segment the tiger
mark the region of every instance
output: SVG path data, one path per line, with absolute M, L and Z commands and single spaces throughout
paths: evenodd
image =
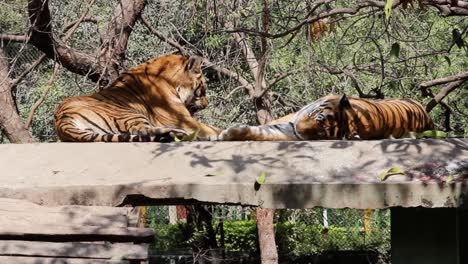
M 262 126 L 236 126 L 226 129 L 220 133 L 219 140 L 226 141 L 252 140 L 257 141 L 282 141 L 315 140 L 356 139 L 369 140 L 376 139 L 397 138 L 419 132 L 433 129 L 434 125 L 431 118 L 419 102 L 411 99 L 396 99 L 374 100 L 335 95 L 330 95 L 321 98 L 306 106 L 297 112 L 293 113 Z
M 197 56 L 188 57 L 175 54 L 168 54 L 148 61 L 121 74 L 108 88 L 87 96 L 78 96 L 66 98 L 56 109 L 54 113 L 55 127 L 59 140 L 67 142 L 148 142 L 155 141 L 166 142 L 194 133 L 198 133 L 198 139 L 215 140 L 220 131 L 218 128 L 199 122 L 192 117 L 194 113 L 207 107 L 208 103 L 206 96 L 206 82 L 201 69 L 202 59 Z

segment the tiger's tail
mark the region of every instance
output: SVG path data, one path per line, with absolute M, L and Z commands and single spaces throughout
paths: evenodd
M 145 131 L 134 133 L 125 132 L 115 133 L 98 133 L 90 129 L 84 129 L 71 125 L 65 124 L 57 127 L 57 134 L 64 142 L 173 142 L 175 137 L 181 138 L 187 134 L 185 131 L 173 128 L 162 128 L 152 133 L 149 133 Z

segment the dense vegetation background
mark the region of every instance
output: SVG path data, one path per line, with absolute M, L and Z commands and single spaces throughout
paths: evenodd
M 332 16 L 301 27 L 284 36 L 264 38 L 257 33 L 263 32 L 262 1 L 174 1 L 149 1 L 142 12 L 148 27 L 141 20 L 137 20 L 129 37 L 128 44 L 123 61 L 122 69 L 126 69 L 163 54 L 179 51 L 177 44 L 185 51 L 201 55 L 214 64 L 237 74 L 239 78 L 227 75 L 206 65 L 205 73 L 208 79 L 210 106 L 198 115 L 205 122 L 224 128 L 236 124 L 257 124 L 259 120 L 257 113 L 259 109 L 255 102 L 258 95 L 238 79 L 245 79 L 251 87 L 256 85 L 256 76 L 249 66 L 250 60 L 243 52 L 244 45 L 252 51 L 256 61 L 264 60 L 264 89 L 271 115 L 277 117 L 292 112 L 322 96 L 332 93 L 377 98 L 392 98 L 407 97 L 414 98 L 426 105 L 432 98 L 423 96 L 420 86 L 423 82 L 468 71 L 467 18 L 463 16 L 443 17 L 437 9 L 415 3 L 407 8 L 396 7 L 388 20 L 383 8 L 373 7 L 353 15 Z M 34 137 L 40 141 L 57 141 L 53 128 L 53 110 L 64 97 L 91 93 L 98 90 L 98 86 L 87 77 L 73 73 L 61 68 L 53 81 L 49 81 L 54 71 L 54 60 L 49 59 L 41 63 L 24 77 L 13 91 L 17 107 L 23 120 L 27 119 L 35 102 L 48 90 L 47 94 L 34 115 L 30 129 Z M 278 34 L 288 30 L 306 18 L 312 7 L 316 7 L 315 15 L 339 8 L 357 6 L 356 1 L 321 1 L 327 4 L 315 4 L 320 1 L 270 1 L 268 34 Z M 115 7 L 113 2 L 95 1 L 82 22 L 67 42 L 70 47 L 85 53 L 94 54 L 102 44 L 106 23 L 112 17 Z M 10 79 L 15 79 L 44 53 L 32 46 L 3 37 L 2 48 L 10 63 Z M 16 33 L 29 32 L 27 0 L 0 2 L 0 33 Z M 87 10 L 88 2 L 80 1 L 50 1 L 50 10 L 52 27 L 58 36 L 63 36 L 63 32 Z M 443 100 L 452 110 L 451 123 L 454 136 L 468 136 L 468 97 L 467 84 L 463 83 Z M 444 129 L 444 107 L 438 106 L 430 112 L 439 129 Z M 444 86 L 433 87 L 434 95 Z M 242 34 L 240 41 L 235 34 Z
M 161 1 L 127 0 L 113 1 L 93 0 L 85 1 L 1 0 L 0 6 L 0 142 L 51 142 L 58 141 L 53 127 L 53 111 L 65 97 L 87 94 L 103 89 L 121 72 L 154 57 L 173 52 L 201 55 L 205 60 L 205 72 L 208 82 L 209 107 L 197 115 L 204 122 L 224 128 L 237 124 L 261 124 L 297 110 L 320 97 L 331 93 L 351 95 L 366 98 L 414 98 L 427 107 L 439 130 L 451 131 L 450 136 L 468 137 L 468 5 L 467 1 L 421 0 L 353 0 L 183 0 Z M 279 243 L 280 252 L 303 254 L 312 249 L 323 250 L 328 246 L 308 247 L 316 239 L 311 237 L 321 233 L 323 229 L 312 231 L 302 224 L 288 226 L 287 221 L 280 221 L 277 235 L 291 243 Z M 228 222 L 226 230 L 251 230 L 252 222 L 234 224 Z M 246 232 L 246 245 L 236 246 L 228 243 L 239 240 L 226 237 L 226 245 L 237 249 L 254 244 L 250 233 Z M 350 240 L 342 236 L 343 225 L 331 230 L 331 237 L 338 233 L 337 243 Z M 356 219 L 346 218 L 344 222 L 359 225 L 345 230 L 360 230 L 361 213 Z M 378 243 L 388 249 L 388 231 Z M 239 231 L 227 231 L 226 235 L 241 236 Z M 305 250 L 302 243 L 309 243 Z

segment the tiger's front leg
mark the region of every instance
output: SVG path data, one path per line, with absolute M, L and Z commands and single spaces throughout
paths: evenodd
M 138 141 L 143 142 L 170 142 L 174 141 L 174 137 L 181 138 L 188 135 L 188 134 L 185 130 L 170 126 L 155 127 L 143 126 L 138 126 L 130 128 L 130 135 L 135 135 L 138 137 Z
M 218 139 L 218 140 L 223 141 L 234 141 L 251 140 L 250 138 L 252 137 L 252 133 L 250 130 L 250 126 L 242 125 L 238 126 L 236 126 L 228 128 L 224 130 L 219 134 Z
M 285 141 L 298 140 L 298 138 L 294 132 L 294 124 L 290 122 L 285 122 L 276 124 L 260 126 L 248 126 L 244 125 L 236 126 L 223 130 L 218 137 L 218 140 L 223 141 L 244 141 L 248 140 L 255 141 Z

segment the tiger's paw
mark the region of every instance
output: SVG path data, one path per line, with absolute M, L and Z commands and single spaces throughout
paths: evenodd
M 171 142 L 175 141 L 175 138 L 181 138 L 190 134 L 188 132 L 182 129 L 177 128 L 167 126 L 169 127 L 160 127 L 154 128 L 149 131 L 149 135 L 153 138 L 152 139 L 151 141 L 158 142 Z
M 248 136 L 250 131 L 250 127 L 246 125 L 238 125 L 240 126 L 236 126 L 228 128 L 224 130 L 219 134 L 218 139 L 220 141 L 239 141 L 248 140 Z

